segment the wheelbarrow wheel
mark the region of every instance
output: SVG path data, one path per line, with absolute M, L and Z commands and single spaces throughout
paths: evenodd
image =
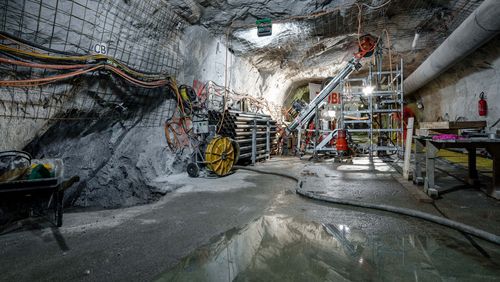
M 197 178 L 199 175 L 199 167 L 194 163 L 189 163 L 187 166 L 187 172 L 189 176 L 193 178 Z

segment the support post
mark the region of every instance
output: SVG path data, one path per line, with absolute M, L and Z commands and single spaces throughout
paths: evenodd
M 256 161 L 256 135 L 257 125 L 256 120 L 253 121 L 252 136 L 252 155 L 251 162 L 252 160 L 252 165 L 255 165 Z
M 424 151 L 425 144 L 425 140 L 419 139 L 421 138 L 416 138 L 415 141 L 414 163 L 413 179 L 413 183 L 417 184 L 418 185 L 422 185 L 424 182 L 422 174 L 422 167 Z
M 300 149 L 301 151 L 301 136 L 302 126 L 299 126 L 297 132 L 297 142 L 296 151 L 296 155 L 299 155 L 299 157 L 301 153 Z
M 397 86 L 398 86 L 395 90 L 399 92 L 397 96 L 400 97 L 399 103 L 400 105 L 400 116 L 401 118 L 399 122 L 399 126 L 401 139 L 400 148 L 402 149 L 403 144 L 404 126 L 404 121 L 403 117 L 404 113 L 404 82 L 403 84 L 404 78 L 404 74 L 403 70 L 404 70 L 403 58 L 401 58 L 400 63 L 400 68 L 399 72 L 400 76 L 400 82 L 396 78 Z M 398 144 L 399 146 L 399 141 Z
M 424 186 L 424 191 L 430 196 L 438 196 L 438 192 L 436 188 L 435 181 L 435 159 L 437 156 L 438 149 L 431 141 L 427 140 L 426 143 L 426 176 Z
M 316 159 L 317 159 L 318 156 L 316 148 L 317 142 L 319 138 L 319 110 L 318 106 L 320 105 L 316 105 L 315 112 L 314 125 L 314 131 L 313 150 L 313 158 Z
M 493 161 L 493 176 L 492 183 L 488 187 L 487 191 L 488 195 L 489 195 L 498 200 L 500 199 L 500 149 L 498 145 L 490 145 L 487 149 L 490 154 L 491 154 Z
M 405 180 L 409 180 L 410 176 L 410 165 L 411 151 L 413 135 L 414 118 L 409 118 L 408 121 L 407 131 L 405 147 L 404 156 L 403 173 L 403 177 Z
M 266 134 L 266 158 L 269 159 L 270 157 L 271 152 L 270 145 L 270 121 L 267 121 Z
M 467 148 L 468 154 L 468 176 L 467 180 L 470 185 L 476 185 L 479 183 L 478 174 L 476 163 L 476 149 L 477 148 L 473 147 L 471 148 Z

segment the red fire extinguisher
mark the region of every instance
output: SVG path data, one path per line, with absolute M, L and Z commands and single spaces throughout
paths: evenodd
M 346 135 L 346 130 L 342 129 L 339 129 L 337 133 L 336 150 L 340 153 L 344 153 L 348 151 L 349 150 Z
M 478 108 L 479 116 L 486 116 L 487 114 L 487 102 L 484 98 L 485 96 L 484 92 L 481 92 L 480 95 L 480 99 L 478 103 Z

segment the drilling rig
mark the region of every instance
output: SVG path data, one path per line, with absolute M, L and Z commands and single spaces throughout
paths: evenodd
M 321 108 L 326 102 L 325 100 L 340 83 L 342 80 L 346 79 L 355 71 L 359 70 L 362 66 L 360 62 L 362 58 L 370 57 L 374 52 L 377 45 L 377 41 L 372 35 L 366 35 L 358 39 L 358 44 L 359 48 L 358 52 L 354 54 L 345 67 L 334 77 L 330 81 L 306 107 L 304 107 L 293 121 L 286 129 L 288 134 L 292 133 L 298 128 L 308 124 L 316 113 L 316 109 Z M 342 151 L 347 151 L 346 147 L 347 141 L 345 140 L 346 136 L 345 131 L 343 128 L 333 132 L 323 139 L 320 145 L 324 143 L 325 144 L 329 142 L 336 136 L 339 136 L 336 138 L 344 138 L 337 143 L 343 144 L 341 150 Z M 339 146 L 337 146 L 337 150 L 339 151 Z

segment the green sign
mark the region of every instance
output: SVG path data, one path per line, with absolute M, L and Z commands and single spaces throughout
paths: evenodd
M 258 36 L 260 37 L 264 36 L 268 36 L 272 35 L 272 20 L 268 18 L 263 18 L 265 19 L 260 19 L 256 21 Z

